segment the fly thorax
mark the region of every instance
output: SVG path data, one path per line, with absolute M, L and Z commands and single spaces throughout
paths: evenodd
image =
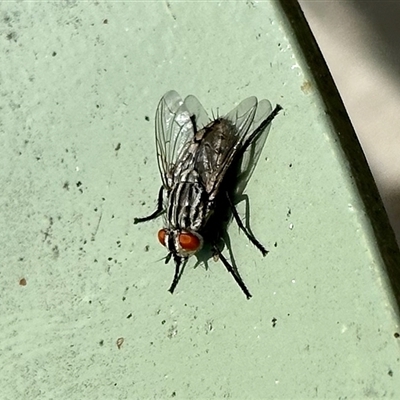
M 158 239 L 160 243 L 164 246 L 174 255 L 178 255 L 182 257 L 188 257 L 194 254 L 201 249 L 203 244 L 203 240 L 202 236 L 195 232 L 179 230 L 171 230 L 164 228 L 158 232 Z
M 176 184 L 171 191 L 168 199 L 167 210 L 165 217 L 168 226 L 185 231 L 185 230 L 198 232 L 205 224 L 205 218 L 207 209 L 208 195 L 202 183 L 197 179 L 195 173 L 189 173 L 186 177 L 187 179 L 176 183 Z

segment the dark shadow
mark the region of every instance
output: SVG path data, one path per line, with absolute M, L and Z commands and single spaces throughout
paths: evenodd
M 208 270 L 208 260 L 212 258 L 215 261 L 219 261 L 232 276 L 242 291 L 248 299 L 251 298 L 251 294 L 241 276 L 235 259 L 229 235 L 227 229 L 233 219 L 233 215 L 232 211 L 237 212 L 232 204 L 233 210 L 226 200 L 226 192 L 225 190 L 220 193 L 216 202 L 216 207 L 214 211 L 202 232 L 203 237 L 205 241 L 203 248 L 200 252 L 196 254 L 197 260 L 196 266 L 202 262 Z M 225 248 L 226 248 L 229 255 L 228 260 L 222 253 Z M 250 218 L 246 215 L 246 221 Z
M 387 213 L 389 217 L 390 221 L 392 221 L 392 227 L 394 231 L 397 241 L 397 243 L 400 243 L 400 188 L 399 187 L 395 188 L 387 188 L 381 193 L 387 193 L 383 197 L 383 199 Z
M 373 36 L 378 35 L 377 41 L 373 45 L 377 54 L 381 57 L 383 62 L 389 62 L 400 78 L 400 43 L 399 39 L 400 35 L 400 1 L 358 1 L 352 0 L 349 3 L 357 12 L 365 17 L 370 25 Z

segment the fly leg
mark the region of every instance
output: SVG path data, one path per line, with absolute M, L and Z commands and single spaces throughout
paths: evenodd
M 277 104 L 274 109 L 269 115 L 259 126 L 247 139 L 240 150 L 241 154 L 243 154 L 247 149 L 260 134 L 260 133 L 266 129 L 266 128 L 283 108 L 278 104 Z
M 263 256 L 267 256 L 268 252 L 263 245 L 259 242 L 251 231 L 250 227 L 249 227 L 247 222 L 246 223 L 247 226 L 244 225 L 228 193 L 226 191 L 226 196 L 234 218 L 240 229 L 244 232 L 248 239 L 252 242 L 255 247 L 259 249 Z M 242 196 L 246 202 L 246 221 L 248 222 L 249 214 L 249 202 L 247 196 Z
M 252 296 L 247 288 L 240 275 L 237 269 L 229 263 L 227 259 L 225 258 L 220 250 L 217 245 L 213 245 L 213 249 L 215 253 L 219 258 L 226 268 L 229 273 L 231 273 L 231 274 L 247 298 L 249 300 Z
M 182 258 L 178 257 L 174 257 L 175 265 L 175 271 L 174 275 L 173 280 L 169 289 L 168 290 L 172 295 L 181 277 L 187 261 L 187 259 L 188 258 L 184 259 L 183 265 L 182 262 Z M 166 264 L 170 259 L 171 257 L 170 257 L 166 259 Z M 181 266 L 182 265 L 182 268 L 180 268 Z
M 134 222 L 133 223 L 135 224 L 148 221 L 156 218 L 161 215 L 164 211 L 163 206 L 163 186 L 161 186 L 158 195 L 157 205 L 157 209 L 150 215 L 145 217 L 139 218 L 134 218 Z

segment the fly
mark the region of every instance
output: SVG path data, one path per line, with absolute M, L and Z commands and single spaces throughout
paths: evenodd
M 256 97 L 247 98 L 225 116 L 211 120 L 197 98 L 191 95 L 182 100 L 176 91 L 169 91 L 161 99 L 156 110 L 155 123 L 155 134 L 157 158 L 162 184 L 158 194 L 157 208 L 150 216 L 134 219 L 134 224 L 151 220 L 164 214 L 164 227 L 158 231 L 158 241 L 167 248 L 166 264 L 173 258 L 175 265 L 175 272 L 169 291 L 173 293 L 178 283 L 188 258 L 203 248 L 204 238 L 210 243 L 214 256 L 220 259 L 226 268 L 232 275 L 248 299 L 252 296 L 243 281 L 235 265 L 231 265 L 221 252 L 220 241 L 227 242 L 226 235 L 222 229 L 222 216 L 228 208 L 239 227 L 264 256 L 268 253 L 263 245 L 256 239 L 249 227 L 244 225 L 235 207 L 235 201 L 244 196 L 243 191 L 254 169 L 268 135 L 269 125 L 282 108 L 278 104 L 273 110 L 268 100 L 257 101 Z

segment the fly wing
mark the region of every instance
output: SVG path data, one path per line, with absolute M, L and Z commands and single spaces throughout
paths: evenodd
M 173 181 L 173 171 L 176 167 L 177 161 L 184 150 L 190 143 L 194 136 L 195 130 L 192 122 L 191 115 L 186 105 L 176 91 L 168 91 L 161 99 L 156 110 L 155 123 L 155 135 L 158 165 L 164 187 L 168 189 L 171 188 Z
M 238 196 L 242 194 L 255 168 L 269 133 L 270 127 L 270 123 L 265 127 L 261 125 L 269 116 L 272 110 L 271 102 L 263 98 L 258 104 L 257 110 L 253 121 L 244 139 L 243 146 L 246 146 L 246 141 L 250 140 L 241 158 L 239 153 L 238 155 L 240 159 L 238 162 L 237 175 L 237 183 L 235 189 L 235 194 Z M 250 137 L 254 134 L 254 138 Z
M 196 130 L 199 130 L 206 126 L 210 121 L 210 119 L 207 113 L 204 108 L 196 97 L 192 95 L 190 95 L 185 98 L 184 103 L 186 107 L 195 120 Z
M 244 100 L 235 108 L 227 114 L 224 118 L 230 121 L 235 126 L 239 140 L 243 139 L 249 131 L 253 123 L 256 113 L 258 105 L 257 97 L 253 96 Z
M 234 160 L 236 155 L 241 149 L 245 141 L 251 134 L 258 103 L 256 97 L 251 97 L 244 100 L 235 108 L 224 117 L 214 121 L 204 128 L 202 141 L 197 154 L 196 167 L 202 178 L 211 201 L 217 194 L 220 185 L 224 179 L 226 173 Z

